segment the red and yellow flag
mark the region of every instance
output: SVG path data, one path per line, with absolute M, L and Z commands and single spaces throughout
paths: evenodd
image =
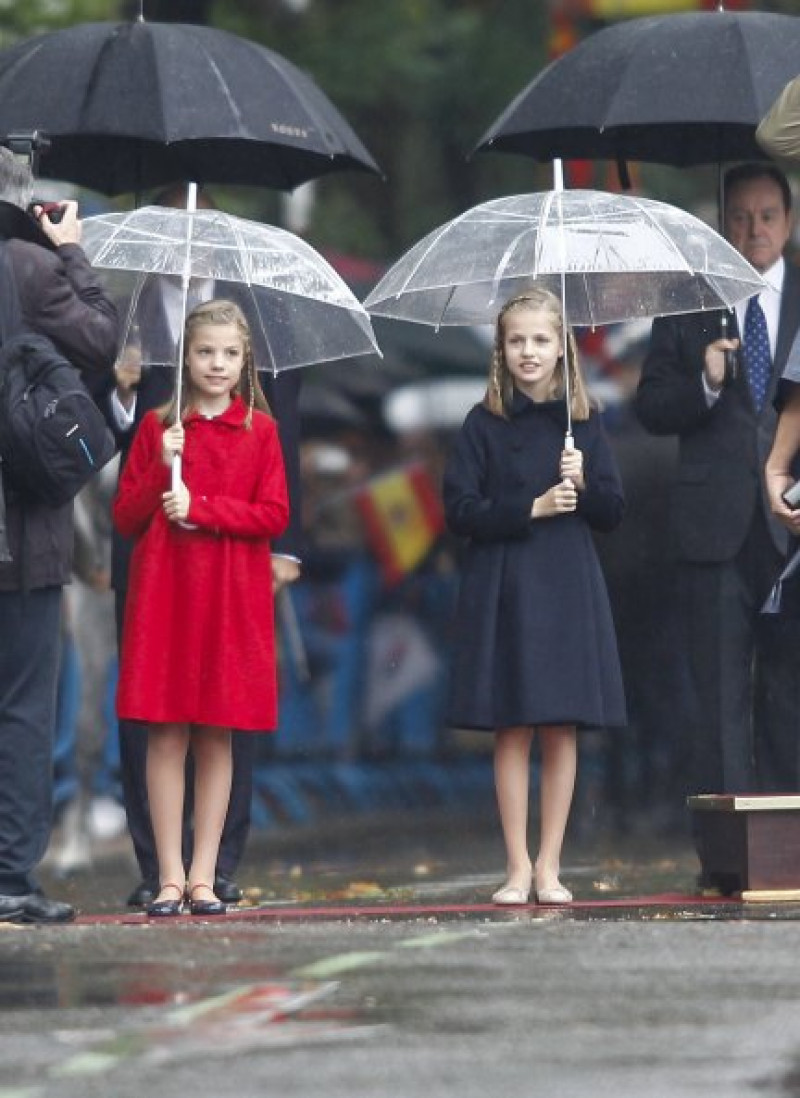
M 553 7 L 554 16 L 560 19 L 583 17 L 601 20 L 610 20 L 668 14 L 674 14 L 682 12 L 715 10 L 718 6 L 720 0 L 555 0 Z M 757 9 L 761 6 L 753 0 L 725 0 L 724 6 L 727 11 Z
M 444 529 L 444 522 L 441 502 L 427 471 L 422 464 L 414 464 L 373 477 L 357 494 L 356 502 L 365 525 L 368 540 L 380 563 L 387 584 L 394 584 L 415 568 L 426 556 Z

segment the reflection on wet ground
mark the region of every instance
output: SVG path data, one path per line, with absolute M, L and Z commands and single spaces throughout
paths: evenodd
M 188 958 L 176 964 L 166 960 L 148 961 L 131 964 L 124 956 L 94 960 L 82 956 L 50 958 L 37 957 L 27 953 L 4 960 L 0 968 L 0 1009 L 17 1011 L 116 1006 L 182 1006 L 216 993 L 222 982 L 232 987 L 255 983 L 269 986 L 281 977 L 275 964 L 255 964 L 244 961 L 225 966 L 223 971 L 209 967 L 198 971 Z
M 126 858 L 109 858 L 73 881 L 48 881 L 49 891 L 73 898 L 84 920 L 58 929 L 0 925 L 0 1098 L 77 1098 L 100 1093 L 119 1098 L 151 1092 L 170 1098 L 189 1089 L 220 1098 L 266 1093 L 350 1095 L 358 1078 L 375 1097 L 426 1091 L 413 1066 L 424 1061 L 447 1081 L 428 1095 L 531 1093 L 518 1049 L 535 1046 L 543 1092 L 662 1098 L 650 1085 L 652 1052 L 670 1079 L 669 1094 L 685 1097 L 674 1056 L 676 1041 L 685 1040 L 689 1004 L 697 1023 L 696 1065 L 703 1070 L 703 1094 L 718 1080 L 727 1024 L 749 1070 L 765 1070 L 766 1047 L 783 1054 L 778 1028 L 766 1025 L 780 985 L 791 1003 L 794 927 L 764 925 L 800 919 L 800 905 L 761 905 L 695 896 L 696 861 L 685 840 L 573 846 L 563 874 L 578 902 L 567 908 L 494 909 L 487 901 L 499 882 L 497 833 L 474 826 L 451 833 L 349 834 L 340 843 L 331 833 L 304 847 L 277 849 L 254 842 L 241 876 L 248 898 L 242 910 L 216 922 L 185 918 L 154 923 L 127 913 L 123 901 L 136 879 Z M 646 1080 L 624 1090 L 632 1032 L 645 1050 Z M 739 995 L 760 1005 L 765 1022 L 751 1042 L 752 1010 L 735 1006 Z M 548 1088 L 553 1084 L 574 1071 L 574 1089 Z M 592 1057 L 605 1066 L 608 1089 L 594 1070 Z
M 175 952 L 181 960 L 137 959 L 140 948 L 118 949 L 115 957 L 88 959 L 86 945 L 62 956 L 45 943 L 5 960 L 0 942 L 0 1020 L 0 1034 L 9 1032 L 9 1020 L 13 1011 L 12 1029 L 26 1030 L 25 1015 L 30 1015 L 30 1029 L 48 1037 L 48 1055 L 37 1065 L 28 1058 L 25 1067 L 36 1067 L 37 1083 L 44 1087 L 57 1079 L 88 1078 L 134 1063 L 179 1063 L 272 1048 L 349 1039 L 364 1034 L 363 1008 L 336 1000 L 338 981 L 282 972 L 278 963 L 249 960 L 239 954 L 255 945 L 252 940 L 238 944 L 226 939 L 232 960 L 208 961 L 209 939 L 196 942 L 197 958 L 192 958 L 185 942 Z M 0 1098 L 34 1098 L 42 1092 L 38 1086 L 12 1087 L 0 1082 Z

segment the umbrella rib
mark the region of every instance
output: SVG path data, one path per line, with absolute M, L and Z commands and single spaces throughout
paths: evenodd
M 405 292 L 409 282 L 416 274 L 434 247 L 459 224 L 475 211 L 468 210 L 432 232 L 425 240 L 421 241 L 420 245 L 428 243 L 422 251 L 419 258 L 407 275 L 400 289 L 395 292 L 393 296 L 398 297 Z
M 681 263 L 684 271 L 694 274 L 694 269 L 683 254 L 677 247 L 674 242 L 659 223 L 652 213 L 650 208 L 638 198 L 634 199 L 636 207 L 658 234 L 667 244 L 671 252 L 677 256 Z
M 231 248 L 236 254 L 242 266 L 242 280 L 251 285 L 253 284 L 252 269 L 252 258 L 246 245 L 244 235 L 237 219 L 230 216 L 227 220 L 229 227 L 234 235 L 236 240 L 236 245 L 235 249 Z
M 449 289 L 446 300 L 440 310 L 439 317 L 434 326 L 436 331 L 439 331 L 443 322 L 448 309 L 456 291 L 456 286 L 454 283 Z
M 140 229 L 128 223 L 135 216 L 139 216 L 144 212 L 164 213 L 160 207 L 144 207 L 124 214 L 118 223 L 114 219 L 120 215 L 98 215 L 94 223 L 103 226 L 109 226 L 111 230 L 109 238 L 98 250 L 92 261 L 92 265 L 113 269 L 118 264 L 108 263 L 107 258 L 113 247 L 120 245 L 156 243 L 162 245 L 165 239 L 170 239 L 170 233 L 165 229 L 159 227 L 159 231 Z M 177 245 L 183 242 L 183 237 L 176 234 L 171 239 Z M 127 238 L 123 234 L 127 231 L 132 235 Z M 142 266 L 142 271 L 150 268 Z
M 539 225 L 539 230 L 534 257 L 534 264 L 532 274 L 534 279 L 538 277 L 542 254 L 544 247 L 544 231 L 546 227 L 552 205 L 555 192 L 547 191 L 545 202 L 540 216 Z
M 207 47 L 198 40 L 196 44 L 200 46 L 200 50 L 216 80 L 222 95 L 231 112 L 237 126 L 241 126 L 242 120 L 242 115 L 235 98 L 231 93 L 219 67 Z M 210 98 L 214 94 L 207 89 Z
M 597 325 L 593 298 L 590 293 L 590 287 L 588 277 L 588 272 L 583 272 L 581 276 L 584 286 L 584 295 L 590 315 L 590 326 L 593 330 Z
M 111 248 L 118 243 L 120 234 L 126 226 L 127 219 L 129 215 L 127 213 L 124 219 L 117 224 L 111 219 L 107 219 L 104 215 L 100 224 L 110 224 L 112 228 L 111 234 L 108 240 L 98 250 L 97 254 L 92 261 L 93 264 L 103 266 L 102 260 L 108 253 Z

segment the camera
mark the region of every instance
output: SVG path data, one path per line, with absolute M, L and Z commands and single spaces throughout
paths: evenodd
M 50 147 L 50 141 L 37 130 L 32 131 L 16 132 L 8 135 L 0 142 L 8 148 L 14 156 L 24 160 L 29 164 L 33 176 L 38 176 L 39 156 Z
M 62 220 L 64 212 L 60 203 L 38 199 L 33 199 L 27 208 L 29 214 L 38 220 L 35 210 L 37 206 L 41 209 L 43 215 L 47 215 L 52 224 L 57 224 Z
M 35 178 L 38 174 L 39 156 L 50 147 L 50 141 L 37 130 L 33 131 L 19 132 L 8 134 L 0 143 L 6 146 L 15 157 L 29 165 L 31 173 Z M 38 205 L 54 224 L 60 222 L 63 217 L 63 211 L 60 203 L 35 198 L 27 207 L 28 213 L 35 218 L 34 208 Z

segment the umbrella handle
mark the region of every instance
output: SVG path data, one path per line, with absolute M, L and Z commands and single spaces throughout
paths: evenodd
M 182 462 L 180 454 L 174 454 L 171 469 L 171 490 L 174 492 L 178 491 L 182 482 Z M 181 519 L 177 524 L 184 529 L 189 530 L 197 530 L 197 525 Z
M 564 445 L 564 449 L 567 451 L 575 451 L 575 444 L 574 437 L 571 431 L 568 431 L 565 436 Z

